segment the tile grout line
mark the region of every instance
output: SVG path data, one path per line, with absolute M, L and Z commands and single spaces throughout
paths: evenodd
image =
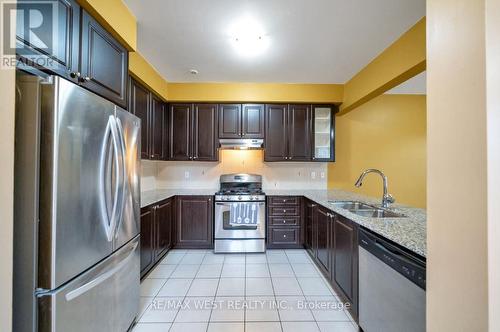
M 274 305 L 276 306 L 278 305 L 276 297 L 275 289 L 274 288 L 274 284 L 272 281 L 271 273 L 270 272 L 269 263 L 266 263 L 267 268 L 268 272 L 269 272 L 269 276 L 271 280 L 271 284 L 273 291 Z M 283 328 L 281 318 L 280 312 L 278 308 L 276 308 L 276 311 L 278 315 L 278 318 L 281 331 L 283 332 Z M 267 256 L 266 258 L 266 262 L 267 262 Z

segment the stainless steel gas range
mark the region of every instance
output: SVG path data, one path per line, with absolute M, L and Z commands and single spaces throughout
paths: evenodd
M 265 195 L 262 191 L 262 177 L 259 175 L 247 174 L 228 174 L 220 176 L 220 191 L 215 194 L 215 241 L 214 252 L 219 253 L 252 252 L 265 252 L 265 247 L 266 222 L 265 220 Z

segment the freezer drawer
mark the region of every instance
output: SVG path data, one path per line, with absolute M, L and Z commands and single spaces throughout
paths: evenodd
M 139 235 L 119 250 L 91 269 L 62 287 L 50 293 L 38 296 L 38 321 L 39 331 L 44 332 L 48 331 L 52 332 L 61 331 L 84 332 L 91 331 L 95 332 L 126 331 L 134 321 L 139 309 L 139 288 L 140 284 L 139 267 L 140 262 L 139 249 Z

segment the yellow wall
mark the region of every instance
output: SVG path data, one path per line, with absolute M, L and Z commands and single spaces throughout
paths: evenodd
M 137 24 L 135 16 L 131 12 L 122 0 L 78 0 L 79 4 L 90 13 L 109 31 L 113 33 L 114 37 L 119 40 L 131 51 L 135 51 L 137 47 Z
M 129 73 L 136 79 L 148 87 L 157 94 L 165 100 L 167 100 L 167 81 L 145 60 L 140 53 L 136 52 L 129 52 Z
M 343 86 L 336 84 L 291 84 L 269 83 L 168 83 L 168 100 L 175 101 L 243 101 L 256 102 L 260 101 L 275 102 L 306 102 L 329 103 L 341 103 L 343 94 Z
M 396 198 L 397 202 L 417 207 L 426 207 L 426 97 L 422 95 L 381 95 L 356 109 L 356 111 L 336 117 L 336 162 L 329 164 L 328 174 L 329 188 L 340 188 L 376 197 L 382 197 L 382 185 L 381 178 L 376 175 L 368 175 L 361 188 L 355 188 L 354 183 L 363 170 L 369 168 L 376 168 L 382 170 L 388 177 L 389 191 Z
M 370 63 L 345 84 L 343 103 L 340 109 L 340 114 L 346 113 L 390 89 L 398 85 L 419 73 L 425 70 L 426 50 L 426 19 L 424 17 L 390 46 L 386 49 Z

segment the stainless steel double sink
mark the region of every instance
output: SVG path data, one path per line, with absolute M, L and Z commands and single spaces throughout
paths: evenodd
M 389 210 L 383 208 L 377 207 L 371 205 L 356 201 L 329 201 L 333 206 L 347 210 L 352 213 L 356 214 L 363 217 L 376 218 L 402 218 L 406 217 L 405 215 Z

